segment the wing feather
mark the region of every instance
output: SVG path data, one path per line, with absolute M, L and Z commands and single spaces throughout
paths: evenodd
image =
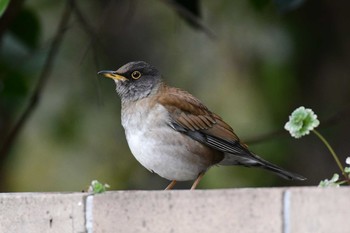
M 245 145 L 241 143 L 238 137 L 230 126 L 222 120 L 223 119 L 214 113 L 213 113 L 198 100 L 187 92 L 176 88 L 165 86 L 167 95 L 159 95 L 156 100 L 165 107 L 169 111 L 172 127 L 176 130 L 186 134 L 194 139 L 203 143 L 210 147 L 220 151 L 241 155 L 245 155 L 250 154 Z
M 230 126 L 217 115 L 209 110 L 197 99 L 188 93 L 179 89 L 169 87 L 164 85 L 162 88 L 166 88 L 167 95 L 159 95 L 156 97 L 158 102 L 164 106 L 169 112 L 170 120 L 169 125 L 175 130 L 187 135 L 193 139 L 202 143 L 213 149 L 225 153 L 224 159 L 218 162 L 222 165 L 230 165 L 257 166 L 271 171 L 287 179 L 302 180 L 306 179 L 304 177 L 294 173 L 289 172 L 269 162 L 250 152 L 245 144 L 241 143 L 239 139 Z

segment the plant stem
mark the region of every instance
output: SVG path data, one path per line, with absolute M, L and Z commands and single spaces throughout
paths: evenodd
M 340 161 L 338 157 L 334 151 L 333 149 L 328 142 L 317 130 L 314 129 L 312 130 L 326 146 L 332 155 L 337 164 L 346 180 L 348 181 L 349 180 Z

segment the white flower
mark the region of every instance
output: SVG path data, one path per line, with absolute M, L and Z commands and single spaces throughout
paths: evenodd
M 350 175 L 350 167 L 345 167 L 344 170 L 345 173 L 349 173 L 349 177 Z
M 344 170 L 345 173 L 347 173 L 349 178 L 350 178 L 350 167 L 345 167 Z M 345 163 L 346 161 L 346 164 L 350 165 L 350 157 L 347 157 Z
M 319 187 L 337 187 L 341 186 L 337 183 L 336 183 L 339 179 L 339 175 L 335 173 L 331 179 L 331 180 L 326 179 L 322 181 L 319 183 Z
M 306 109 L 306 108 L 302 106 L 293 111 L 293 113 L 289 116 L 289 120 L 285 125 L 285 129 L 290 132 L 291 136 L 296 137 L 294 138 L 299 138 L 310 133 L 310 131 L 317 127 L 320 123 L 318 119 L 317 120 L 317 115 L 310 109 Z

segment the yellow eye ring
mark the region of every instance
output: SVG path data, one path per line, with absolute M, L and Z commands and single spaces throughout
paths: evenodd
M 131 75 L 132 78 L 135 79 L 135 80 L 140 78 L 141 77 L 141 73 L 138 71 L 134 71 Z

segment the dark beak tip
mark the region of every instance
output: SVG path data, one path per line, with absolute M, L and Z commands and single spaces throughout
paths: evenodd
M 102 70 L 96 73 L 99 75 L 110 74 L 114 73 L 112 72 L 114 71 L 106 70 Z
M 106 73 L 103 69 L 102 71 L 98 71 L 97 73 L 98 75 L 105 74 Z

